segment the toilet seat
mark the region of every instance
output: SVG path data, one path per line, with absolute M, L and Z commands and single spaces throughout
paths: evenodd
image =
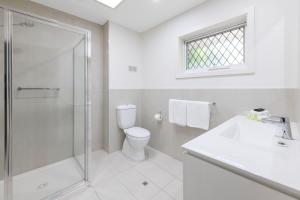
M 132 127 L 134 128 L 125 129 L 124 131 L 126 135 L 132 138 L 142 139 L 143 138 L 149 138 L 150 136 L 150 132 L 146 129 L 139 127 Z

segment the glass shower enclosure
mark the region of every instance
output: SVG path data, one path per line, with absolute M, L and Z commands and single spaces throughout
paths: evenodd
M 1 7 L 0 12 L 0 102 L 0 125 L 1 129 L 0 138 L 0 200 L 28 200 L 55 199 L 62 195 L 85 186 L 88 180 L 89 149 L 89 109 L 88 80 L 88 64 L 90 52 L 89 46 L 90 35 L 88 31 L 51 20 L 26 14 Z

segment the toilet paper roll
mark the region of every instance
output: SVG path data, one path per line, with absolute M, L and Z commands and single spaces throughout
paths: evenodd
M 159 122 L 160 122 L 164 119 L 163 118 L 161 113 L 157 113 L 154 115 L 154 119 Z

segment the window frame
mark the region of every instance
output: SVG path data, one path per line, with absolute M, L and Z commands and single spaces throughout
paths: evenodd
M 254 65 L 254 27 L 254 8 L 250 8 L 243 12 L 220 22 L 210 26 L 205 27 L 179 37 L 179 65 L 177 74 L 176 78 L 178 79 L 202 77 L 217 76 L 255 74 Z M 187 53 L 186 44 L 191 41 L 215 35 L 219 33 L 225 32 L 236 27 L 243 25 L 246 24 L 244 32 L 244 63 L 238 64 L 229 65 L 222 67 L 218 67 L 214 69 L 204 70 L 199 69 L 191 70 L 187 70 Z

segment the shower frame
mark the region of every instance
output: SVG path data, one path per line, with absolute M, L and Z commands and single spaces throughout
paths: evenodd
M 0 8 L 3 10 L 4 20 L 3 25 L 4 23 L 4 156 L 4 195 L 4 200 L 13 200 L 13 189 L 12 158 L 12 101 L 13 97 L 12 86 L 12 74 L 13 54 L 12 50 L 13 36 L 13 13 L 16 13 L 32 19 L 35 21 L 52 26 L 58 27 L 62 29 L 84 35 L 85 44 L 84 51 L 85 55 L 84 74 L 84 82 L 85 86 L 84 97 L 84 128 L 85 132 L 84 151 L 85 158 L 84 159 L 85 168 L 83 169 L 84 175 L 83 180 L 64 189 L 51 194 L 42 200 L 52 200 L 57 199 L 88 186 L 90 178 L 89 173 L 90 166 L 91 146 L 91 107 L 90 88 L 91 90 L 90 76 L 91 38 L 91 32 L 88 30 L 67 24 L 60 22 L 56 20 L 43 17 L 5 6 L 0 4 Z

